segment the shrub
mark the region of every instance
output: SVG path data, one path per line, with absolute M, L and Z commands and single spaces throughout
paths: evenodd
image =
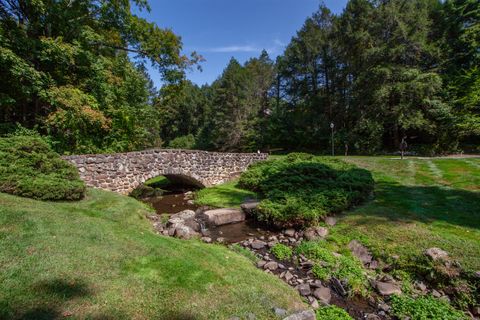
M 348 313 L 344 310 L 336 306 L 332 305 L 333 306 L 323 307 L 321 308 L 316 311 L 316 319 L 319 320 L 352 320 L 352 319 Z
M 279 244 L 275 244 L 270 250 L 271 252 L 277 259 L 282 260 L 286 260 L 291 258 L 293 253 L 291 248 L 283 244 L 277 243 Z
M 256 219 L 282 226 L 289 225 L 295 225 L 312 224 L 328 214 L 342 211 L 366 199 L 373 189 L 374 184 L 372 176 L 367 170 L 361 169 L 336 159 L 317 157 L 308 154 L 294 153 L 280 159 L 263 161 L 250 166 L 248 170 L 241 175 L 239 182 L 240 186 L 249 190 L 259 193 L 264 199 L 256 211 Z
M 0 138 L 0 192 L 42 200 L 78 200 L 84 197 L 85 187 L 84 183 L 80 180 L 76 167 L 65 161 L 56 153 L 40 138 L 32 136 L 14 136 L 6 138 Z
M 414 298 L 406 296 L 392 296 L 392 309 L 394 315 L 400 318 L 409 318 L 419 320 L 435 319 L 450 320 L 455 320 L 468 319 L 465 315 L 459 311 L 456 310 L 447 303 L 441 300 L 436 299 L 431 296 L 426 296 Z
M 178 137 L 169 142 L 168 146 L 169 148 L 180 149 L 192 149 L 196 146 L 195 137 L 191 134 L 187 135 Z

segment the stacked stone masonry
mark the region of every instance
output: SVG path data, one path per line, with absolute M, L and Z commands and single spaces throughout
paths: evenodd
M 78 168 L 80 176 L 88 186 L 116 192 L 123 194 L 128 194 L 149 179 L 162 175 L 174 180 L 180 181 L 201 187 L 208 187 L 225 182 L 245 171 L 250 164 L 258 161 L 267 159 L 268 154 L 262 153 L 227 153 L 185 150 L 161 149 L 145 150 L 147 151 L 111 154 L 98 154 L 67 156 L 62 158 L 72 163 Z

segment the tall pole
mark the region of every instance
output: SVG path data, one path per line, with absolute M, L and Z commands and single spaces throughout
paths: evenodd
M 331 140 L 332 156 L 336 155 L 334 153 L 334 124 L 333 121 L 330 125 L 331 131 Z

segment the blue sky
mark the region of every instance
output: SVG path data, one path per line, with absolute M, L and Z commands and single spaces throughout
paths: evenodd
M 195 70 L 187 73 L 187 78 L 200 85 L 214 81 L 223 71 L 232 56 L 242 63 L 252 57 L 258 56 L 262 49 L 266 49 L 272 58 L 282 53 L 289 41 L 301 27 L 306 18 L 314 12 L 320 4 L 320 0 L 154 0 L 150 0 L 151 12 L 143 12 L 139 14 L 163 28 L 170 28 L 182 38 L 184 53 L 188 54 L 195 50 L 207 60 L 202 63 L 203 72 Z M 334 13 L 340 13 L 348 0 L 325 0 L 324 2 Z M 161 83 L 158 73 L 150 68 L 150 74 L 157 88 Z

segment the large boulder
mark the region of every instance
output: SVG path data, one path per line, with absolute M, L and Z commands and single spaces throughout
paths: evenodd
M 425 251 L 424 254 L 432 260 L 434 261 L 441 260 L 448 260 L 449 256 L 447 252 L 439 248 L 438 248 L 432 247 L 434 248 L 430 248 Z
M 246 217 L 245 213 L 241 210 L 237 209 L 227 209 L 229 208 L 224 209 L 207 210 L 203 214 L 208 224 L 218 226 L 233 223 L 244 221 Z

